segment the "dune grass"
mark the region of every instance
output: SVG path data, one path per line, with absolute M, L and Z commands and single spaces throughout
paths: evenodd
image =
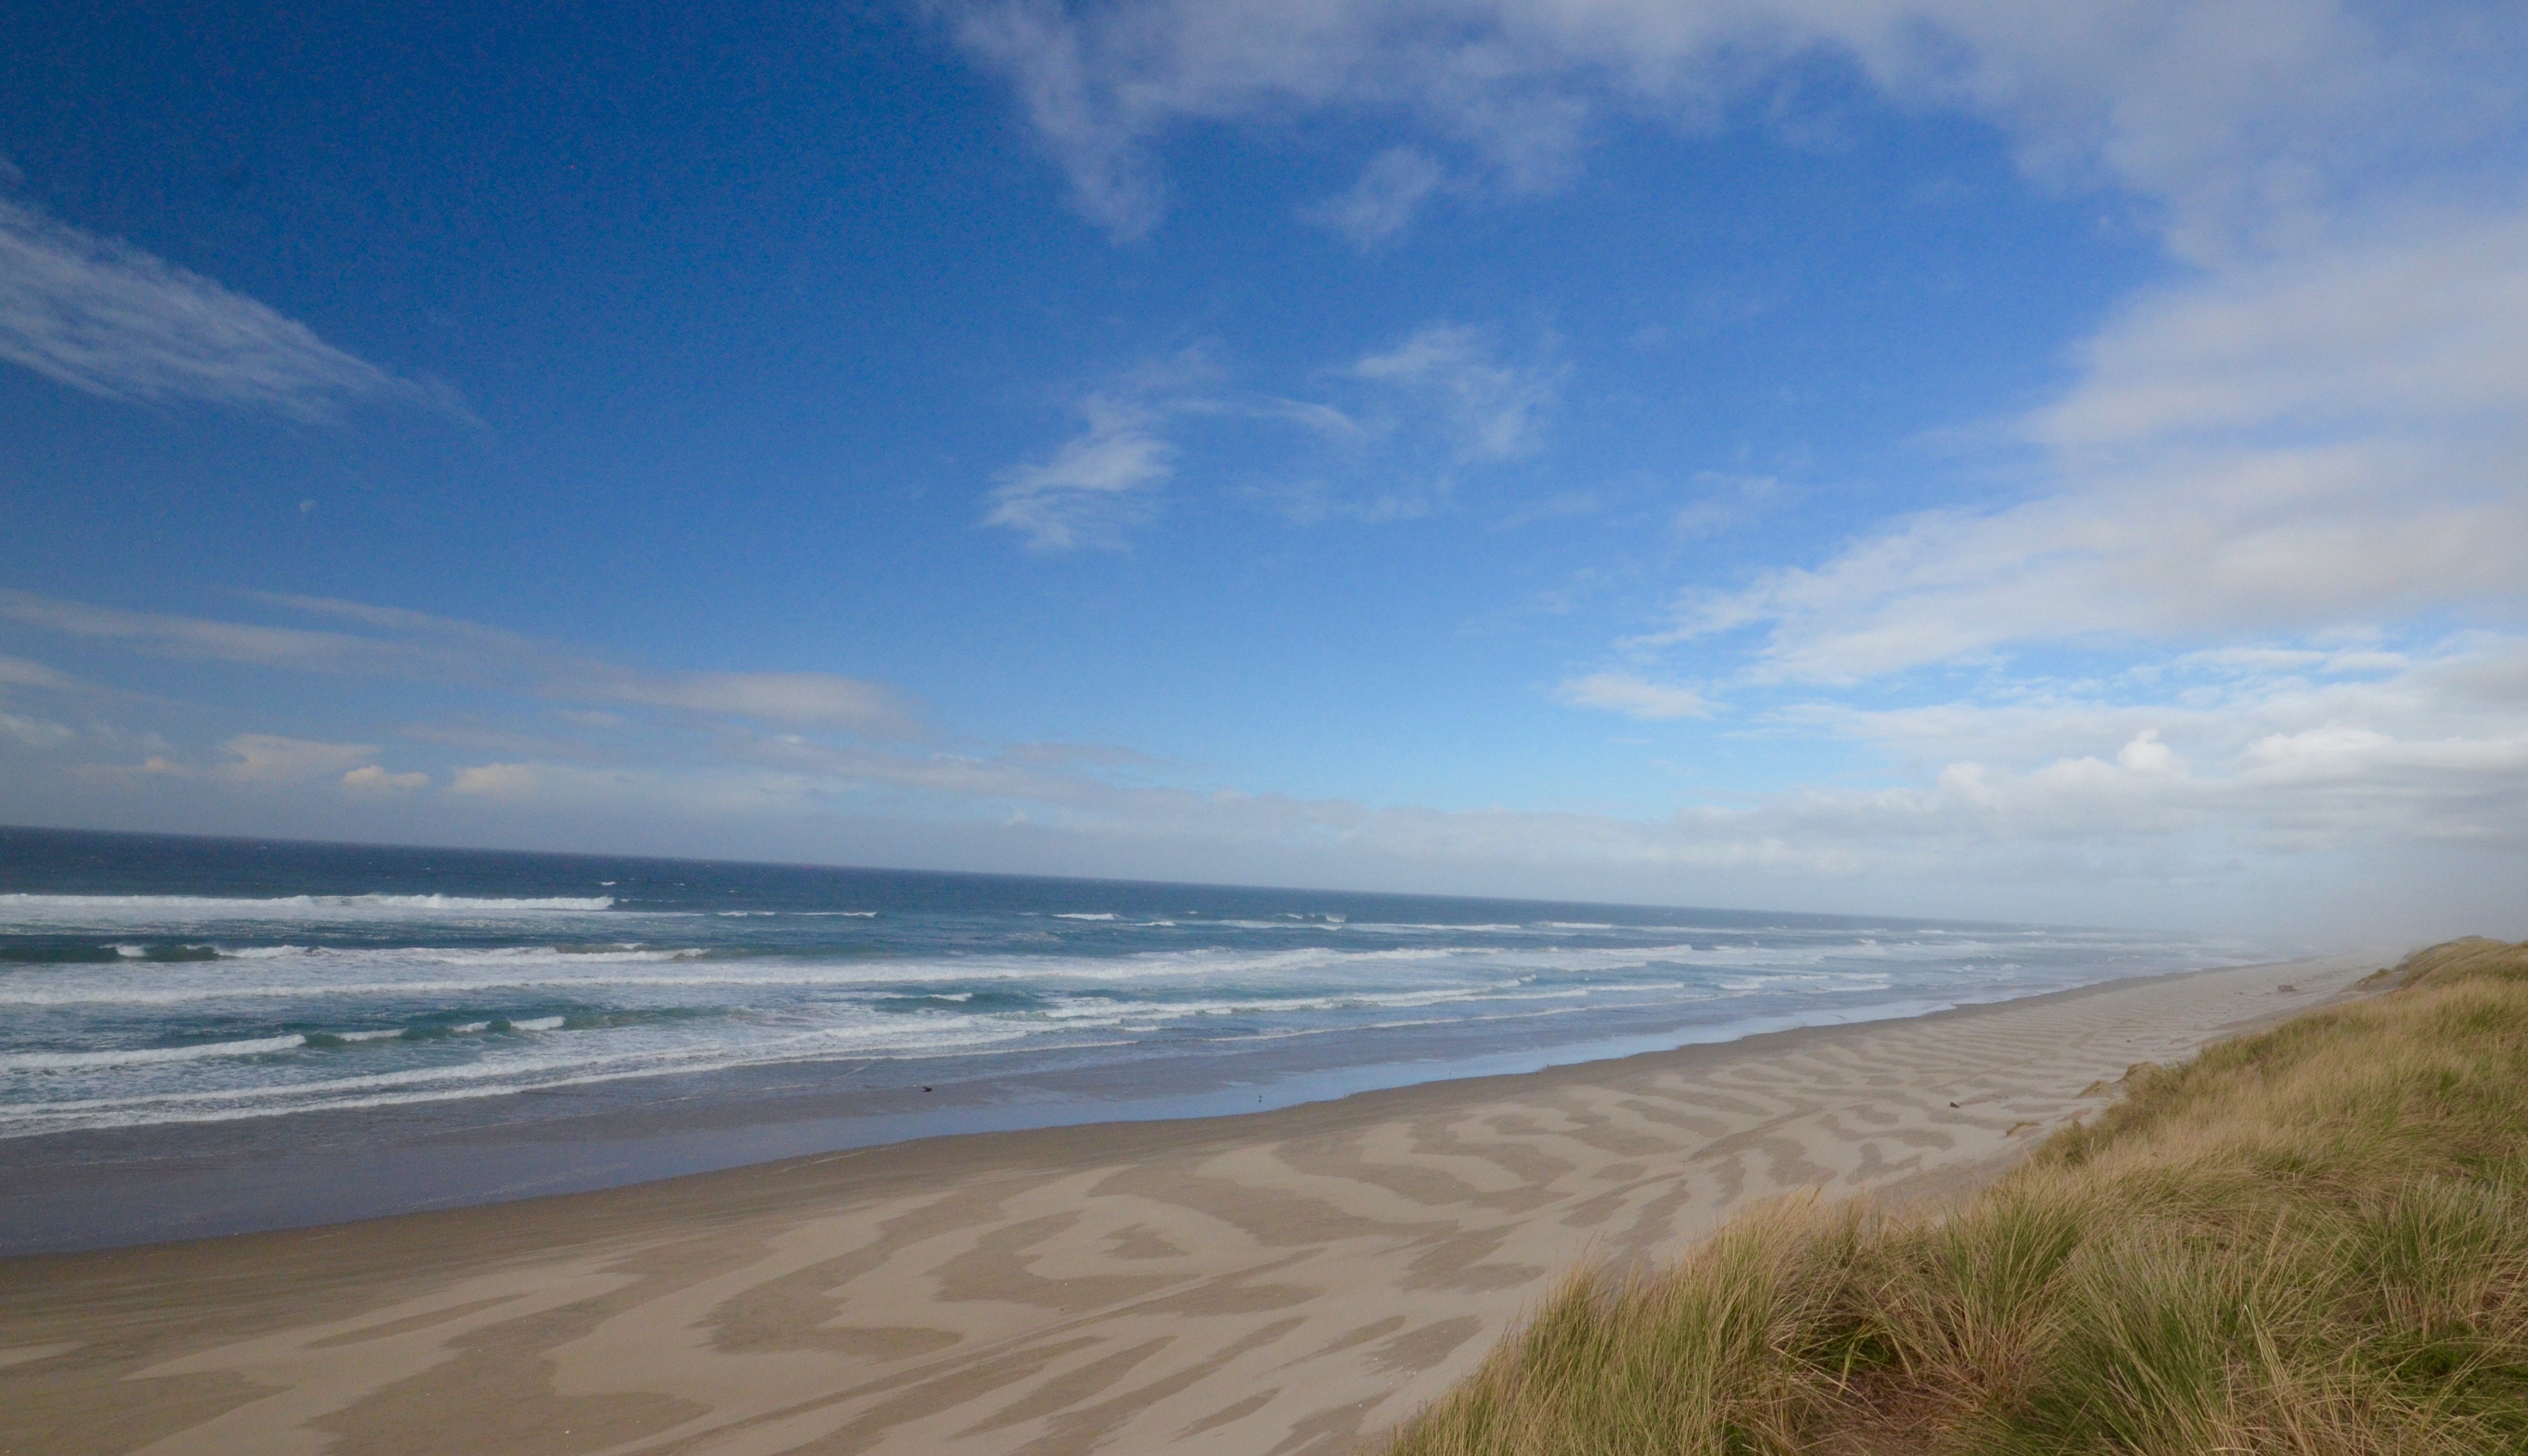
M 2473 938 L 2430 949 L 2373 979 L 2381 993 L 2213 1047 L 2183 1068 L 2135 1067 L 2119 1102 L 2090 1122 L 2056 1133 L 2022 1165 L 1955 1213 L 1904 1217 L 1798 1200 L 1744 1215 L 1676 1265 L 1628 1274 L 1586 1273 L 1567 1282 L 1469 1378 L 1400 1430 L 1389 1456 L 1811 1453 L 2131 1454 L 2528 1452 L 2528 946 Z

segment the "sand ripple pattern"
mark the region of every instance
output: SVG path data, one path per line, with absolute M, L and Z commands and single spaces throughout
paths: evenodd
M 2091 1086 L 2140 1060 L 2168 1061 L 2230 1029 L 2306 1009 L 2379 962 L 2370 959 L 2217 971 L 1910 1021 L 1825 1029 L 1513 1077 L 1422 1086 L 1243 1118 L 1047 1130 L 866 1150 L 636 1188 L 319 1230 L 0 1265 L 0 1393 L 20 1452 L 142 1451 L 164 1456 L 475 1452 L 702 1456 L 1184 1451 L 1268 1456 L 1345 1451 L 1458 1378 L 1575 1259 L 1670 1253 L 1748 1201 L 1791 1190 L 1931 1189 L 1986 1175 L 2044 1129 L 2104 1103 Z

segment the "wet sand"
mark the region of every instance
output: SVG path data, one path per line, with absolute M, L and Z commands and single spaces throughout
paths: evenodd
M 1574 1262 L 1673 1253 L 1747 1202 L 1801 1189 L 1938 1197 L 1989 1178 L 2047 1129 L 2105 1105 L 2130 1063 L 2179 1060 L 2206 1042 L 2317 1006 L 2384 962 L 2374 954 L 2130 982 L 1908 1020 L 1804 1030 L 1517 1075 L 1430 1083 L 1250 1116 L 1052 1128 L 899 1143 L 614 1189 L 298 1230 L 0 1263 L 0 1452 L 283 1456 L 287 1453 L 1028 1453 L 1179 1451 L 1268 1456 L 1352 1449 L 1448 1385 Z

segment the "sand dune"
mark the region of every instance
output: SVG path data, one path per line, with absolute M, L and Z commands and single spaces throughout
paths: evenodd
M 1747 1201 L 1806 1187 L 1920 1196 L 1986 1176 L 2045 1129 L 2103 1104 L 2130 1063 L 2173 1060 L 2229 1031 L 2308 1009 L 2381 962 L 2372 957 L 2208 972 L 1905 1021 L 1799 1032 L 1516 1076 L 1433 1084 L 1244 1118 L 1055 1129 L 883 1147 L 605 1192 L 319 1229 L 0 1264 L 0 1396 L 10 1452 L 293 1453 L 971 1453 L 1341 1451 L 1392 1424 L 1463 1373 L 1557 1274 L 1583 1257 L 1637 1258 L 1673 1250 Z

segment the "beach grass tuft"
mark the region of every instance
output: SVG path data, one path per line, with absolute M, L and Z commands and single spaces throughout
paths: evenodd
M 2429 948 L 2364 983 L 2378 993 L 2214 1046 L 2182 1067 L 2133 1067 L 2115 1106 L 2045 1140 L 2027 1161 L 1955 1212 L 1896 1214 L 1804 1198 L 1749 1211 L 1672 1266 L 1575 1274 L 1473 1374 L 1395 1434 L 1389 1456 L 1789 1456 L 2289 1453 L 2292 1456 L 2404 1456 L 2528 1450 L 2528 945 L 2474 938 Z

